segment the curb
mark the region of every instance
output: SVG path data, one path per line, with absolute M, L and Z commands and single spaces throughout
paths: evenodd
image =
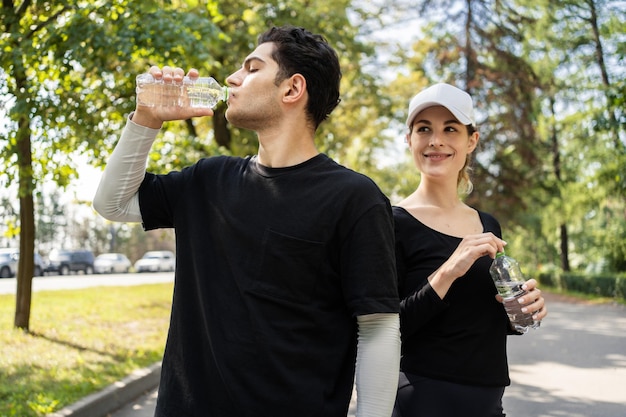
M 161 370 L 161 362 L 157 362 L 149 367 L 137 370 L 133 372 L 127 377 L 120 381 L 114 383 L 99 392 L 89 395 L 74 403 L 54 413 L 45 415 L 48 417 L 105 417 L 137 398 L 146 392 L 158 386 Z

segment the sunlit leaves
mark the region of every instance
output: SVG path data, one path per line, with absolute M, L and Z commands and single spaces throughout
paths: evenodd
M 572 253 L 573 267 L 580 268 L 598 261 L 609 268 L 623 270 L 626 258 L 623 244 L 615 242 L 624 236 L 626 197 L 626 143 L 624 39 L 626 9 L 621 1 L 573 0 L 511 0 L 496 2 L 479 0 L 468 2 L 434 2 L 426 0 L 414 5 L 425 12 L 423 17 L 427 23 L 413 49 L 401 58 L 409 72 L 398 76 L 396 83 L 401 95 L 403 86 L 415 91 L 431 82 L 446 81 L 467 89 L 474 96 L 481 137 L 474 173 L 475 190 L 468 200 L 472 205 L 494 213 L 503 223 L 510 246 L 523 261 L 560 264 L 561 242 Z

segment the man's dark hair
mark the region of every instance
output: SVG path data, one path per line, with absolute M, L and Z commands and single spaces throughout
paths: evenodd
M 279 66 L 279 72 L 276 80 L 277 84 L 297 73 L 302 75 L 306 79 L 309 98 L 307 105 L 307 111 L 316 129 L 322 121 L 326 119 L 340 101 L 339 92 L 341 73 L 338 57 L 335 51 L 321 35 L 314 34 L 303 28 L 287 25 L 279 27 L 273 27 L 258 37 L 258 44 L 273 42 L 276 46 L 272 56 Z

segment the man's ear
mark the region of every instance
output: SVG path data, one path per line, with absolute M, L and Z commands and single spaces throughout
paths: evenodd
M 306 91 L 306 79 L 300 74 L 296 73 L 287 80 L 285 80 L 286 85 L 286 89 L 283 98 L 284 102 L 288 103 L 295 102 L 299 100 L 305 95 Z

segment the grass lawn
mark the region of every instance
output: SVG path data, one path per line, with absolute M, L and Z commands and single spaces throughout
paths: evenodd
M 0 417 L 21 417 L 42 416 L 60 409 L 125 377 L 134 370 L 145 367 L 161 360 L 168 327 L 173 283 L 123 287 L 100 287 L 77 290 L 33 292 L 29 333 L 14 329 L 15 295 L 0 295 Z

